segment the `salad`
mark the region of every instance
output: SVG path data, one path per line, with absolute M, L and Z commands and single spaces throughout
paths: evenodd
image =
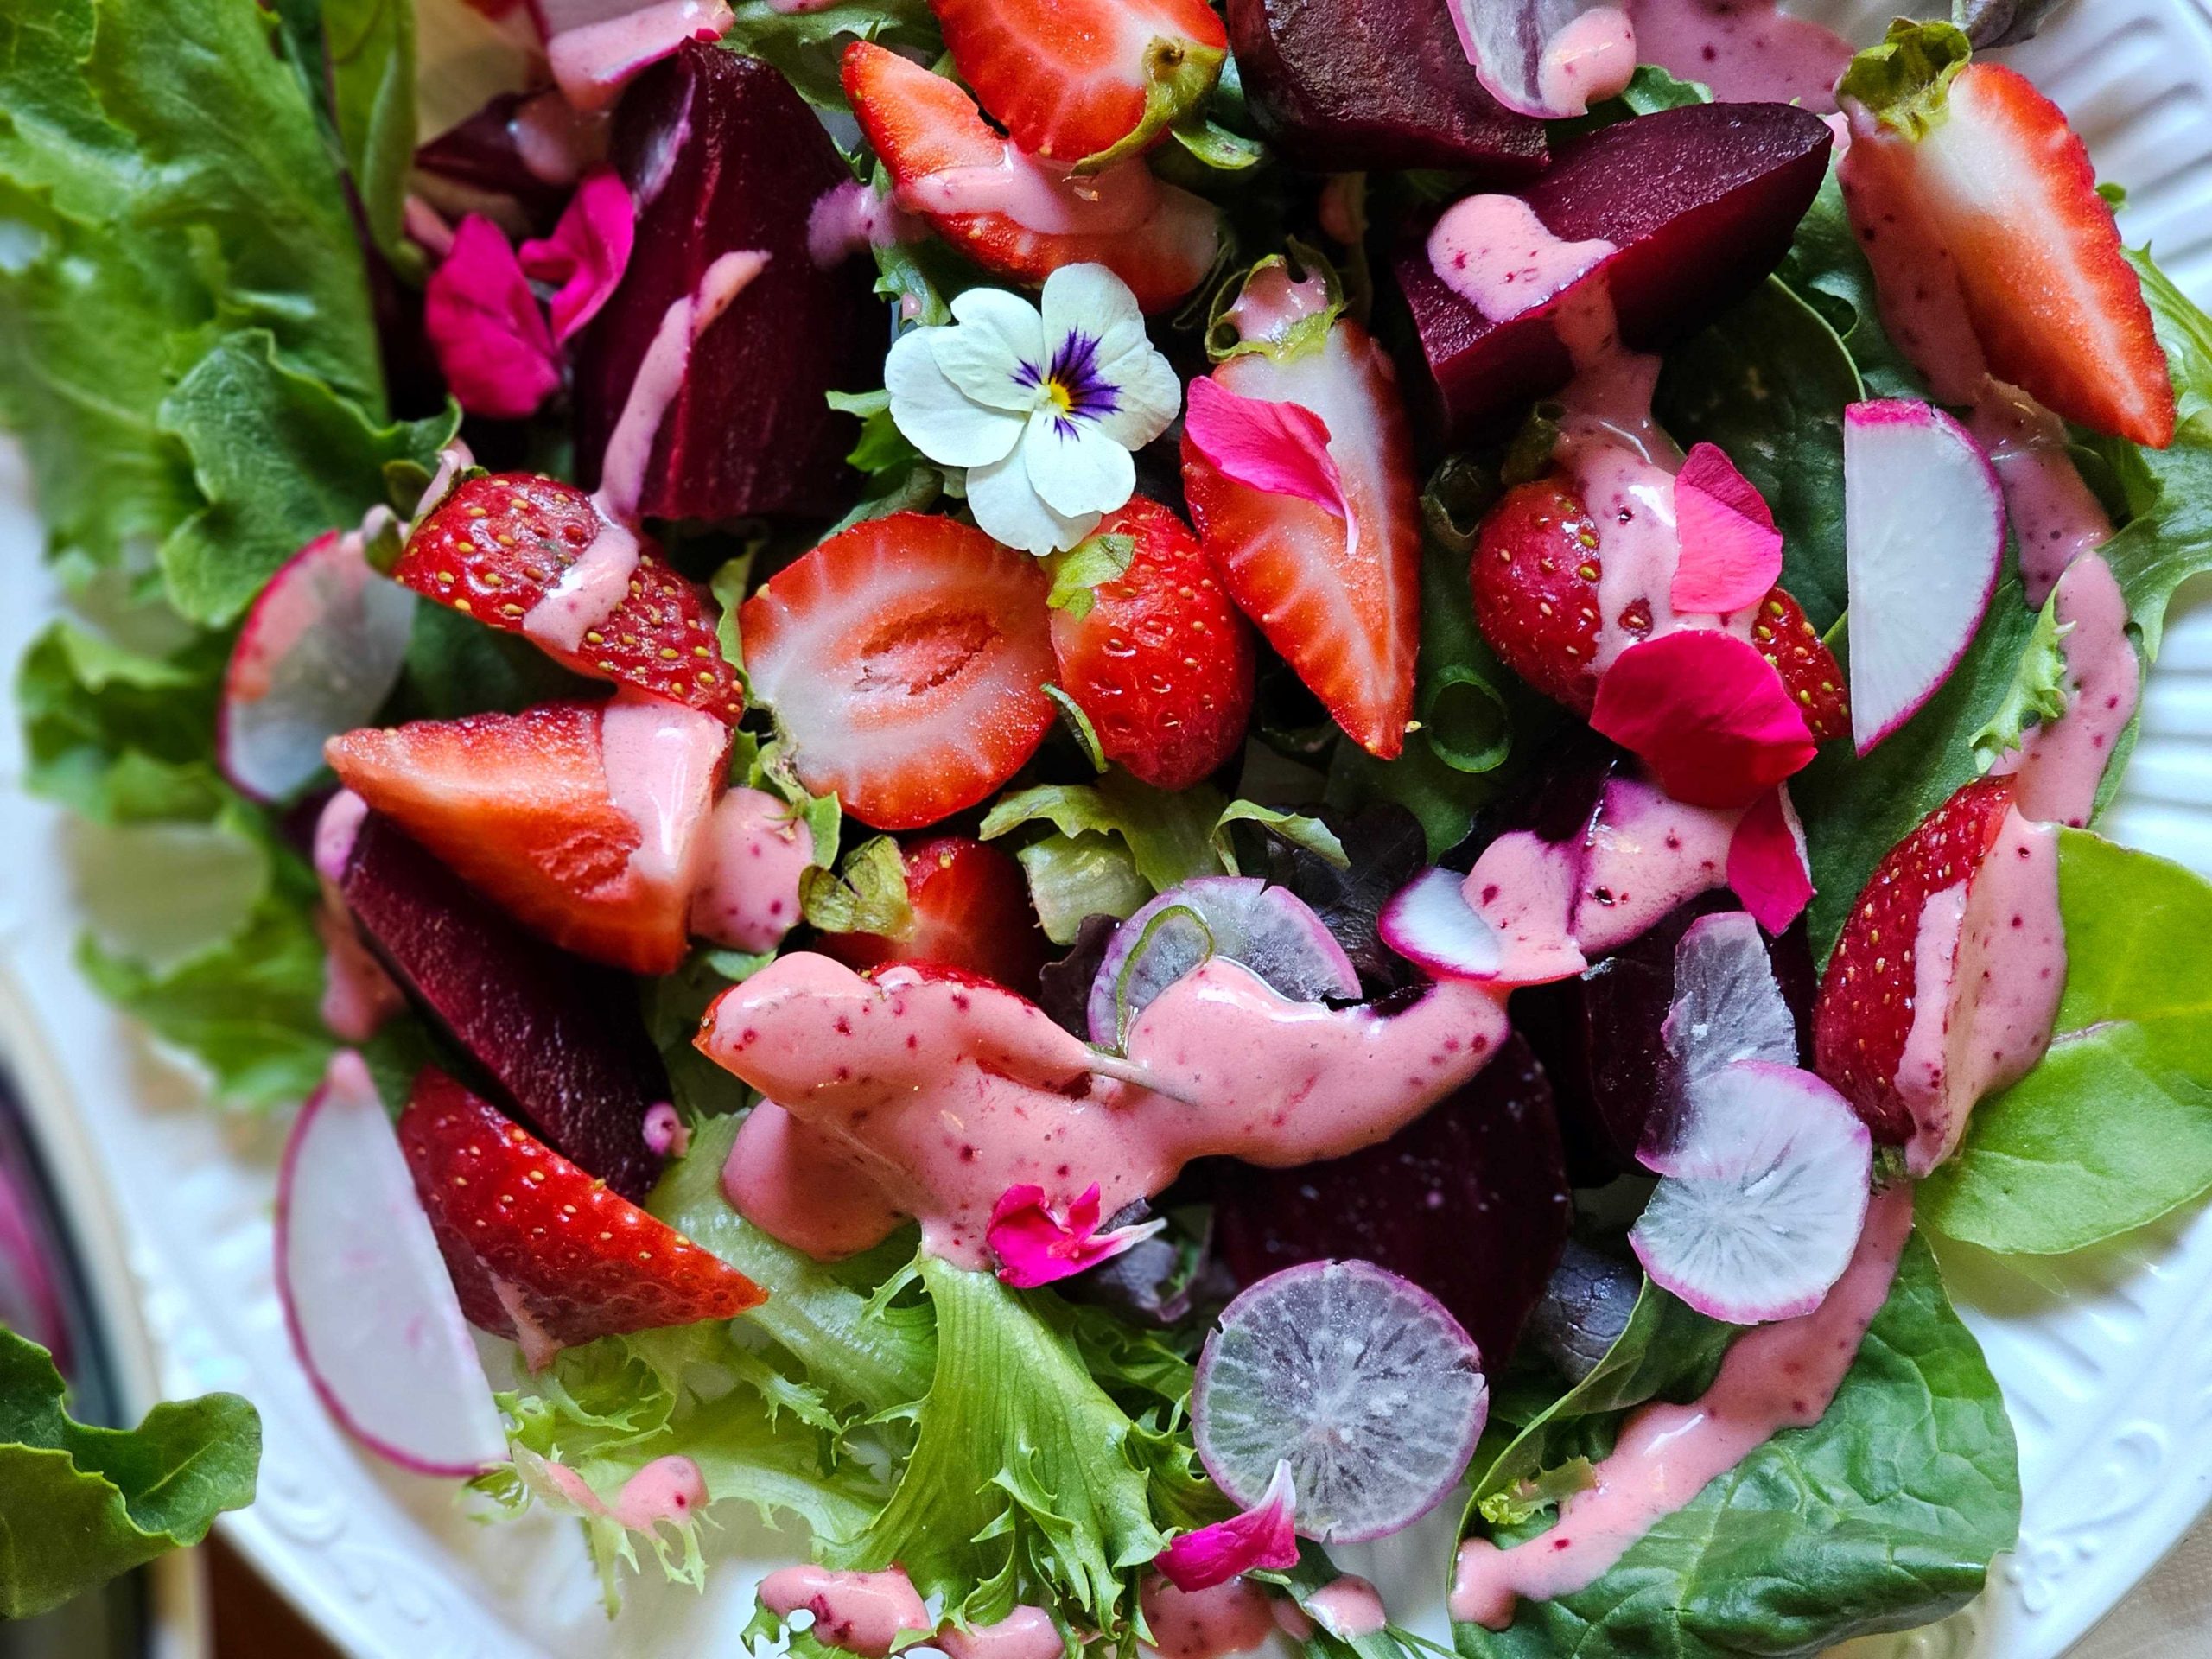
M 0 0 L 0 414 L 28 450 L 67 606 L 18 671 L 33 787 L 98 820 L 195 826 L 247 874 L 223 927 L 156 961 L 87 938 L 82 970 L 203 1069 L 226 1109 L 295 1111 L 277 1196 L 277 1280 L 300 1363 L 349 1433 L 486 1514 L 550 1509 L 588 1533 L 611 1611 L 636 1573 L 705 1584 L 721 1511 L 775 1521 L 791 1560 L 760 1584 L 753 1651 L 1038 1659 L 1087 1649 L 1208 1659 L 1282 1638 L 1323 1659 L 1402 1659 L 1435 1646 L 1336 1554 L 1378 1539 L 1427 1548 L 1463 1656 L 1793 1654 L 1941 1618 L 1977 1594 L 2020 1517 L 2012 1426 L 1926 1241 L 2055 1256 L 2128 1234 L 2212 1191 L 2205 883 L 2101 836 L 2175 588 L 2212 561 L 2212 323 L 2121 237 L 2080 138 L 2005 55 L 2044 8 L 1976 3 L 1855 43 L 1753 3 L 1539 0 Z M 71 1573 L 115 1569 L 243 1500 L 254 1424 L 238 1402 L 165 1424 L 173 1452 L 228 1471 L 149 1522 L 30 1361 L 40 1466 L 105 1518 Z

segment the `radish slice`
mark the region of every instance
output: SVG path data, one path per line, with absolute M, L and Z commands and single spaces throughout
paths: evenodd
M 361 535 L 331 532 L 314 540 L 278 569 L 248 612 L 226 672 L 218 719 L 217 750 L 224 772 L 238 789 L 261 801 L 275 801 L 289 796 L 321 772 L 326 740 L 370 722 L 399 679 L 417 601 L 412 591 L 377 575 L 365 561 Z
M 1170 985 L 1216 954 L 1236 961 L 1288 999 L 1308 1001 L 1359 997 L 1357 972 L 1343 948 L 1313 910 L 1288 890 L 1253 877 L 1192 878 L 1160 894 L 1119 925 L 1089 993 L 1087 1017 L 1093 1043 L 1118 1049 L 1128 1022 Z
M 1705 917 L 1692 924 L 1675 948 L 1673 1001 L 1662 1028 L 1662 1041 L 1679 1069 L 1676 1087 L 1688 1098 L 1726 1066 L 1749 1059 L 1795 1067 L 1800 1058 L 1795 1020 L 1773 973 L 1768 951 L 1751 915 L 1737 911 Z
M 293 1344 L 317 1395 L 342 1427 L 372 1452 L 404 1468 L 429 1475 L 469 1478 L 509 1457 L 501 1420 L 459 1301 L 388 1116 L 360 1056 L 342 1049 L 292 1128 L 281 1168 L 276 1214 L 276 1281 Z
M 1703 1314 L 1745 1325 L 1812 1313 L 1848 1265 L 1869 1202 L 1872 1143 L 1866 1127 L 1842 1096 L 1817 1077 L 1795 1067 L 1751 1058 L 1720 1067 L 1688 1094 L 1674 1142 L 1665 1152 L 1645 1151 L 1641 1160 L 1662 1176 L 1629 1238 L 1650 1279 Z
M 1378 916 L 1378 932 L 1385 944 L 1408 961 L 1437 976 L 1479 980 L 1495 979 L 1503 966 L 1504 952 L 1497 930 L 1465 900 L 1464 878 L 1457 872 L 1440 867 L 1427 869 L 1387 902 Z
M 1228 1306 L 1202 1352 L 1192 1389 L 1193 1434 L 1200 1457 L 1217 1485 L 1242 1510 L 1263 1500 L 1280 1465 L 1287 1465 L 1297 1533 L 1322 1542 L 1357 1542 L 1395 1533 L 1427 1513 L 1456 1486 L 1487 1420 L 1488 1394 L 1477 1345 L 1440 1301 L 1408 1281 L 1365 1262 L 1317 1262 L 1284 1269 L 1247 1288 Z
M 1892 399 L 1850 405 L 1844 416 L 1845 491 L 1850 690 L 1854 747 L 1863 756 L 1915 714 L 1944 682 L 1974 638 L 1995 589 L 2003 556 L 2007 521 L 1999 476 L 1974 438 L 1950 416 L 1923 403 Z
M 1450 12 L 1464 51 L 1485 90 L 1510 110 L 1533 118 L 1549 119 L 1583 115 L 1592 102 L 1617 95 L 1625 87 L 1637 66 L 1634 29 L 1624 10 L 1585 0 L 1450 0 Z

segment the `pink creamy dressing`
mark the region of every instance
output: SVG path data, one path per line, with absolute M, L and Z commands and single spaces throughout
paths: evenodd
M 1086 177 L 1027 153 L 1008 142 L 998 165 L 954 167 L 907 181 L 896 188 L 897 204 L 911 212 L 937 215 L 997 213 L 1039 234 L 1114 234 L 1135 230 L 1150 217 L 1159 199 L 1155 180 L 1142 158 L 1130 158 Z
M 543 1474 L 564 1497 L 588 1514 L 612 1519 L 630 1530 L 649 1531 L 663 1522 L 680 1528 L 696 1522 L 708 1500 L 708 1488 L 699 1465 L 688 1457 L 671 1454 L 645 1465 L 630 1477 L 612 1505 L 601 1499 L 578 1472 L 556 1461 L 543 1465 Z
M 1141 1606 L 1152 1635 L 1151 1650 L 1168 1659 L 1224 1659 L 1224 1656 L 1248 1652 L 1264 1644 L 1276 1628 L 1268 1592 L 1241 1576 L 1207 1589 L 1185 1593 L 1158 1575 L 1147 1575 L 1140 1588 Z
M 883 1659 L 895 1648 L 927 1636 L 936 1626 L 908 1576 L 896 1568 L 874 1573 L 842 1572 L 803 1565 L 777 1570 L 760 1582 L 759 1595 L 761 1605 L 781 1618 L 804 1609 L 814 1615 L 813 1636 L 825 1644 L 870 1659 Z
M 671 1102 L 661 1101 L 649 1106 L 642 1125 L 642 1135 L 648 1147 L 658 1156 L 682 1157 L 688 1150 L 691 1133 Z
M 1627 12 L 1602 4 L 1577 14 L 1548 40 L 1538 67 L 1537 91 L 1541 102 L 1553 111 L 1580 112 L 1593 103 L 1618 95 L 1630 84 L 1638 60 L 1638 39 Z
M 799 879 L 812 861 L 813 842 L 804 821 L 778 797 L 753 788 L 729 789 L 716 805 L 704 832 L 690 915 L 690 931 L 731 948 L 753 952 L 772 950 L 799 918 Z
M 556 90 L 550 90 L 524 100 L 510 118 L 506 127 L 525 169 L 542 182 L 557 186 L 574 184 L 589 167 L 605 159 L 610 123 L 607 114 L 581 110 Z
M 1388 1623 L 1385 1607 L 1374 1585 L 1363 1578 L 1346 1574 L 1333 1580 L 1306 1599 L 1306 1610 L 1339 1640 L 1351 1640 L 1381 1631 Z
M 1625 0 L 1633 24 L 1637 58 L 1660 66 L 1678 77 L 1706 83 L 1719 101 L 1797 102 L 1821 112 L 1834 108 L 1834 88 L 1854 52 L 1851 43 L 1821 25 L 1782 14 L 1771 0 Z
M 890 246 L 914 239 L 925 229 L 919 221 L 903 211 L 895 200 L 880 194 L 868 185 L 849 181 L 826 192 L 814 202 L 809 214 L 808 246 L 811 262 L 823 270 L 836 264 L 851 255 L 871 247 Z
M 1062 1635 L 1046 1609 L 1030 1605 L 1018 1605 L 1002 1620 L 963 1630 L 950 1627 L 939 1632 L 933 1643 L 952 1659 L 1058 1659 L 1066 1647 Z
M 755 1226 L 818 1260 L 837 1260 L 868 1249 L 893 1232 L 905 1217 L 884 1195 L 869 1163 L 844 1140 L 798 1120 L 772 1100 L 759 1103 L 741 1126 L 721 1174 L 722 1192 L 729 1205 Z
M 1322 315 L 1330 306 L 1326 279 L 1318 274 L 1294 281 L 1284 265 L 1274 264 L 1252 275 L 1224 315 L 1242 341 L 1277 340 L 1304 318 Z
M 604 622 L 627 594 L 639 559 L 639 543 L 634 532 L 620 524 L 606 520 L 580 556 L 523 617 L 522 630 L 531 639 L 557 652 L 573 655 L 582 651 L 587 634 Z
M 1478 1538 L 1460 1546 L 1449 1604 L 1452 1618 L 1499 1630 L 1510 1624 L 1519 1599 L 1549 1599 L 1573 1593 L 1595 1581 L 1660 1519 L 1678 1510 L 1783 1429 L 1810 1426 L 1821 1418 L 1853 1361 L 1867 1328 L 1887 1297 L 1911 1224 L 1912 1190 L 1904 1182 L 1875 1197 L 1850 1266 L 1818 1308 L 1809 1314 L 1753 1329 L 1735 1339 L 1707 1393 L 1687 1405 L 1649 1404 L 1627 1419 L 1613 1452 L 1596 1466 L 1596 1484 L 1566 1498 L 1554 1529 L 1507 1549 Z
M 677 882 L 689 889 L 695 859 L 728 744 L 728 728 L 712 716 L 625 688 L 606 706 L 601 722 L 601 757 L 612 804 L 639 827 L 640 843 L 630 855 L 628 869 L 642 880 L 657 885 Z
M 620 15 L 556 32 L 546 45 L 546 57 L 556 82 L 569 102 L 580 110 L 594 111 L 610 106 L 624 86 L 645 67 L 676 51 L 686 40 L 718 40 L 732 25 L 734 16 L 727 0 L 660 0 Z
M 1969 429 L 1998 473 L 2010 521 L 2019 543 L 2023 582 L 2029 604 L 2041 606 L 2062 576 L 2082 555 L 2101 546 L 2113 534 L 2111 521 L 2068 455 L 2066 430 L 2059 418 L 2018 389 L 1992 378 L 1986 380 L 1969 415 Z
M 404 995 L 361 941 L 338 889 L 367 808 L 364 799 L 350 790 L 341 790 L 328 800 L 317 819 L 310 854 L 322 893 L 315 924 L 325 950 L 325 984 L 319 1011 L 325 1026 L 343 1042 L 363 1043 L 404 1006 Z
M 1288 1001 L 1236 963 L 1215 958 L 1178 982 L 1145 1008 L 1129 1032 L 1128 1062 L 1167 1093 L 1097 1074 L 1103 1058 L 1025 1000 L 996 988 L 888 969 L 871 982 L 820 956 L 786 955 L 725 995 L 710 1012 L 702 1044 L 716 1060 L 781 1105 L 794 1122 L 840 1142 L 893 1211 L 921 1221 L 925 1249 L 966 1268 L 986 1265 L 985 1229 L 994 1204 L 1009 1186 L 1033 1182 L 1059 1208 L 1096 1182 L 1104 1214 L 1164 1189 L 1190 1158 L 1225 1154 L 1276 1168 L 1338 1156 L 1385 1138 L 1478 1071 L 1505 1033 L 1503 991 L 1461 982 L 1440 982 L 1397 1014 Z M 812 1254 L 821 1242 L 805 1204 L 779 1191 L 779 1174 L 742 1131 L 725 1174 L 725 1191 L 754 1224 Z
M 1510 194 L 1475 194 L 1458 201 L 1440 217 L 1426 244 L 1430 263 L 1440 278 L 1494 324 L 1508 321 L 1553 298 L 1618 249 L 1605 239 L 1566 241 L 1552 234 L 1526 202 Z
M 2107 765 L 2135 710 L 2139 695 L 2140 663 L 2126 632 L 2127 607 L 2117 581 L 2104 558 L 2090 552 L 2071 565 L 2056 583 L 2056 617 L 2067 632 L 2062 639 L 2068 703 L 2062 716 L 2031 729 L 2018 753 L 2001 761 L 1996 770 L 2012 772 L 2016 779 L 2015 804 L 2026 817 L 2082 827 L 2087 823 Z

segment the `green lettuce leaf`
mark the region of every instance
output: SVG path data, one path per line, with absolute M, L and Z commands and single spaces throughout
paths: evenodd
M 772 0 L 738 0 L 734 25 L 723 40 L 727 47 L 770 61 L 812 105 L 839 111 L 849 109 L 837 71 L 844 45 L 857 39 L 918 52 L 923 61 L 932 60 L 944 52 L 943 40 L 933 16 L 923 0 L 835 0 L 828 5 L 797 11 L 778 7 Z
M 1020 848 L 1017 855 L 1039 924 L 1048 938 L 1062 946 L 1073 943 L 1084 918 L 1095 913 L 1126 918 L 1154 896 L 1154 887 L 1141 875 L 1125 842 L 1117 836 L 1091 830 L 1071 836 L 1055 832 Z
M 378 248 L 403 272 L 420 268 L 422 255 L 401 232 L 404 207 L 417 135 L 416 105 L 416 8 L 412 0 L 321 0 L 320 34 L 332 111 L 346 168 L 362 205 L 364 217 Z
M 2068 700 L 2063 637 L 2069 629 L 2057 623 L 2056 595 L 2046 601 L 2028 638 L 2012 681 L 1989 721 L 1971 736 L 1977 766 L 1985 771 L 2020 744 L 2028 728 L 2043 721 L 2055 720 L 2064 713 Z
M 0 1618 L 18 1618 L 45 1611 L 135 1567 L 203 1538 L 216 1513 L 243 1508 L 252 1501 L 261 1440 L 258 1416 L 249 1402 L 229 1393 L 156 1405 L 135 1430 L 115 1430 L 79 1425 L 67 1414 L 63 1381 L 44 1348 L 0 1328 Z
M 1998 1252 L 2050 1255 L 2083 1248 L 2145 1224 L 2212 1189 L 2212 885 L 2181 866 L 2078 830 L 2060 830 L 2059 891 L 2066 936 L 2067 981 L 2051 1050 L 2026 1078 L 1977 1106 L 1959 1152 L 1923 1184 L 1921 1215 L 1932 1229 Z
M 1810 207 L 1800 222 L 1777 276 L 1824 318 L 1843 342 L 1870 397 L 1925 397 L 1925 388 L 1917 372 L 1889 338 L 1881 321 L 1872 271 L 1853 231 L 1834 166 L 1831 166 Z
M 92 819 L 111 823 L 165 819 L 207 822 L 234 798 L 211 759 L 217 689 L 226 652 L 212 636 L 194 639 L 171 657 L 156 658 L 130 651 L 67 620 L 56 620 L 35 639 L 17 670 L 15 695 L 27 745 L 26 787 Z
M 1211 837 L 1229 804 L 1208 785 L 1173 792 L 1156 790 L 1116 769 L 1093 785 L 1035 786 L 1003 796 L 984 817 L 979 834 L 990 840 L 1029 824 L 1043 823 L 1066 837 L 1094 833 L 1117 837 L 1127 847 L 1139 874 L 1157 893 L 1194 876 L 1217 874 L 1220 867 Z
M 1973 1338 L 1952 1310 L 1925 1243 L 1909 1240 L 1895 1284 L 1830 1408 L 1815 1426 L 1782 1432 L 1656 1525 L 1588 1588 L 1555 1601 L 1522 1604 L 1507 1631 L 1455 1625 L 1458 1649 L 1468 1659 L 1717 1659 L 1733 1655 L 1815 1654 L 1857 1633 L 1919 1624 L 1949 1613 L 1981 1590 L 1992 1557 L 2016 1539 L 2020 1502 L 2015 1442 L 2001 1396 Z M 1548 1438 L 1543 1466 L 1609 1450 L 1618 1420 L 1582 1416 Z M 1509 1543 L 1547 1529 L 1538 1523 L 1500 1533 Z

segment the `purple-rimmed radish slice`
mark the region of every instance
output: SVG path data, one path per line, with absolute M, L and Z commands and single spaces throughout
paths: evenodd
M 1866 1126 L 1840 1094 L 1811 1072 L 1765 1061 L 1744 1059 L 1711 1073 L 1688 1095 L 1669 1146 L 1641 1154 L 1643 1163 L 1662 1177 L 1629 1239 L 1649 1278 L 1703 1314 L 1745 1325 L 1810 1313 L 1841 1275 L 1853 1251 L 1869 1200 L 1872 1141 Z
M 1800 1058 L 1795 1020 L 1773 973 L 1770 958 L 1756 922 L 1746 912 L 1728 912 L 1700 918 L 1682 936 L 1675 952 L 1673 997 L 1662 1029 L 1662 1041 L 1678 1067 L 1675 1086 L 1687 1096 L 1726 1066 L 1747 1058 L 1793 1067 Z
M 1845 491 L 1850 696 L 1855 749 L 1863 756 L 1915 714 L 1939 688 L 1967 651 L 1994 592 L 2002 561 L 2007 520 L 1998 475 L 1974 437 L 1952 416 L 1923 403 L 1891 399 L 1852 404 L 1844 415 Z
M 218 720 L 217 750 L 224 772 L 238 789 L 261 801 L 288 798 L 319 773 L 325 740 L 370 722 L 397 683 L 402 669 L 416 603 L 416 594 L 369 569 L 359 535 L 333 532 L 313 540 L 277 570 L 249 610 L 226 671 Z
M 281 1168 L 276 1214 L 276 1281 L 293 1344 L 316 1393 L 342 1427 L 370 1451 L 416 1473 L 466 1478 L 508 1459 L 500 1417 L 458 1299 L 391 1124 L 363 1061 L 353 1051 L 340 1051 L 293 1127 Z
M 1488 1392 L 1478 1349 L 1462 1326 L 1433 1295 L 1395 1274 L 1365 1262 L 1317 1262 L 1284 1269 L 1247 1288 L 1225 1308 L 1197 1367 L 1192 1398 L 1194 1438 L 1201 1459 L 1217 1486 L 1242 1510 L 1259 1503 L 1281 1463 L 1287 1465 L 1295 1494 L 1294 1524 L 1299 1535 L 1325 1542 L 1355 1542 L 1392 1535 L 1425 1515 L 1457 1484 L 1487 1420 Z
M 1447 0 L 1460 44 L 1484 89 L 1510 111 L 1548 120 L 1581 115 L 1593 100 L 1614 96 L 1624 87 L 1637 64 L 1635 35 L 1627 15 L 1618 8 L 1583 0 Z
M 1093 981 L 1086 1011 L 1092 1042 L 1117 1049 L 1130 1021 L 1160 992 L 1216 954 L 1237 962 L 1287 999 L 1306 1001 L 1357 998 L 1361 993 L 1357 971 L 1344 949 L 1313 911 L 1287 888 L 1269 885 L 1256 877 L 1199 877 L 1176 885 L 1140 908 L 1118 927 Z
M 1437 976 L 1489 980 L 1499 973 L 1505 956 L 1496 929 L 1465 900 L 1463 878 L 1459 873 L 1439 866 L 1425 871 L 1389 900 L 1378 915 L 1377 931 L 1382 941 L 1402 957 Z

